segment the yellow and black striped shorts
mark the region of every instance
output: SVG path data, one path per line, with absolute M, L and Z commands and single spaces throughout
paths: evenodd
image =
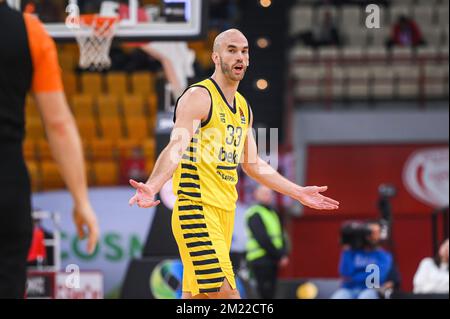
M 189 292 L 194 296 L 200 293 L 204 293 L 219 292 L 225 278 L 226 278 L 233 289 L 236 288 L 235 280 L 229 253 L 230 251 L 234 222 L 234 211 L 229 211 L 206 205 L 199 202 L 183 198 L 177 198 L 172 215 L 172 230 L 178 246 L 183 265 L 183 292 Z

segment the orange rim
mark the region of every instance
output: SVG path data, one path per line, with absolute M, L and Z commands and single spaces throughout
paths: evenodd
M 97 14 L 82 14 L 84 15 L 80 15 L 80 22 L 86 25 L 92 25 L 94 24 L 96 29 L 101 26 L 105 23 L 108 22 L 110 23 L 109 27 L 113 26 L 119 19 L 118 17 L 104 17 L 100 16 Z

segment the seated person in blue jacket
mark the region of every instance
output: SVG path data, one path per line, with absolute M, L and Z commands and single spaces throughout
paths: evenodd
M 388 293 L 391 293 L 393 289 L 398 287 L 400 282 L 399 275 L 394 262 L 392 254 L 380 247 L 381 237 L 381 226 L 378 222 L 358 223 L 355 222 L 343 227 L 343 236 L 342 243 L 344 244 L 340 259 L 339 272 L 342 279 L 342 286 L 332 295 L 331 299 L 377 299 L 381 297 L 388 297 Z

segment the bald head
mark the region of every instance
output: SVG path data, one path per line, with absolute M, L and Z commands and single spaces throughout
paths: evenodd
M 246 38 L 242 32 L 237 29 L 229 29 L 225 31 L 224 31 L 218 35 L 216 37 L 214 41 L 213 50 L 213 51 L 218 53 L 224 44 L 235 42 L 239 43 L 240 42 L 244 42 L 248 43 L 247 39 Z
M 221 33 L 215 38 L 213 51 L 211 56 L 216 68 L 215 75 L 218 76 L 223 76 L 230 81 L 237 82 L 242 80 L 249 65 L 249 57 L 248 42 L 245 36 L 238 29 L 230 29 Z

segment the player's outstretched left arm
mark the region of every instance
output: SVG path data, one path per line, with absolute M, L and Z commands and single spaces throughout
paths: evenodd
M 247 137 L 244 148 L 244 160 L 241 165 L 246 174 L 258 182 L 278 192 L 291 197 L 297 200 L 303 205 L 314 209 L 327 210 L 334 210 L 339 208 L 339 202 L 323 195 L 321 193 L 327 190 L 327 186 L 308 186 L 302 187 L 288 180 L 281 175 L 266 162 L 259 157 L 257 153 L 257 146 L 252 133 L 250 132 Z

